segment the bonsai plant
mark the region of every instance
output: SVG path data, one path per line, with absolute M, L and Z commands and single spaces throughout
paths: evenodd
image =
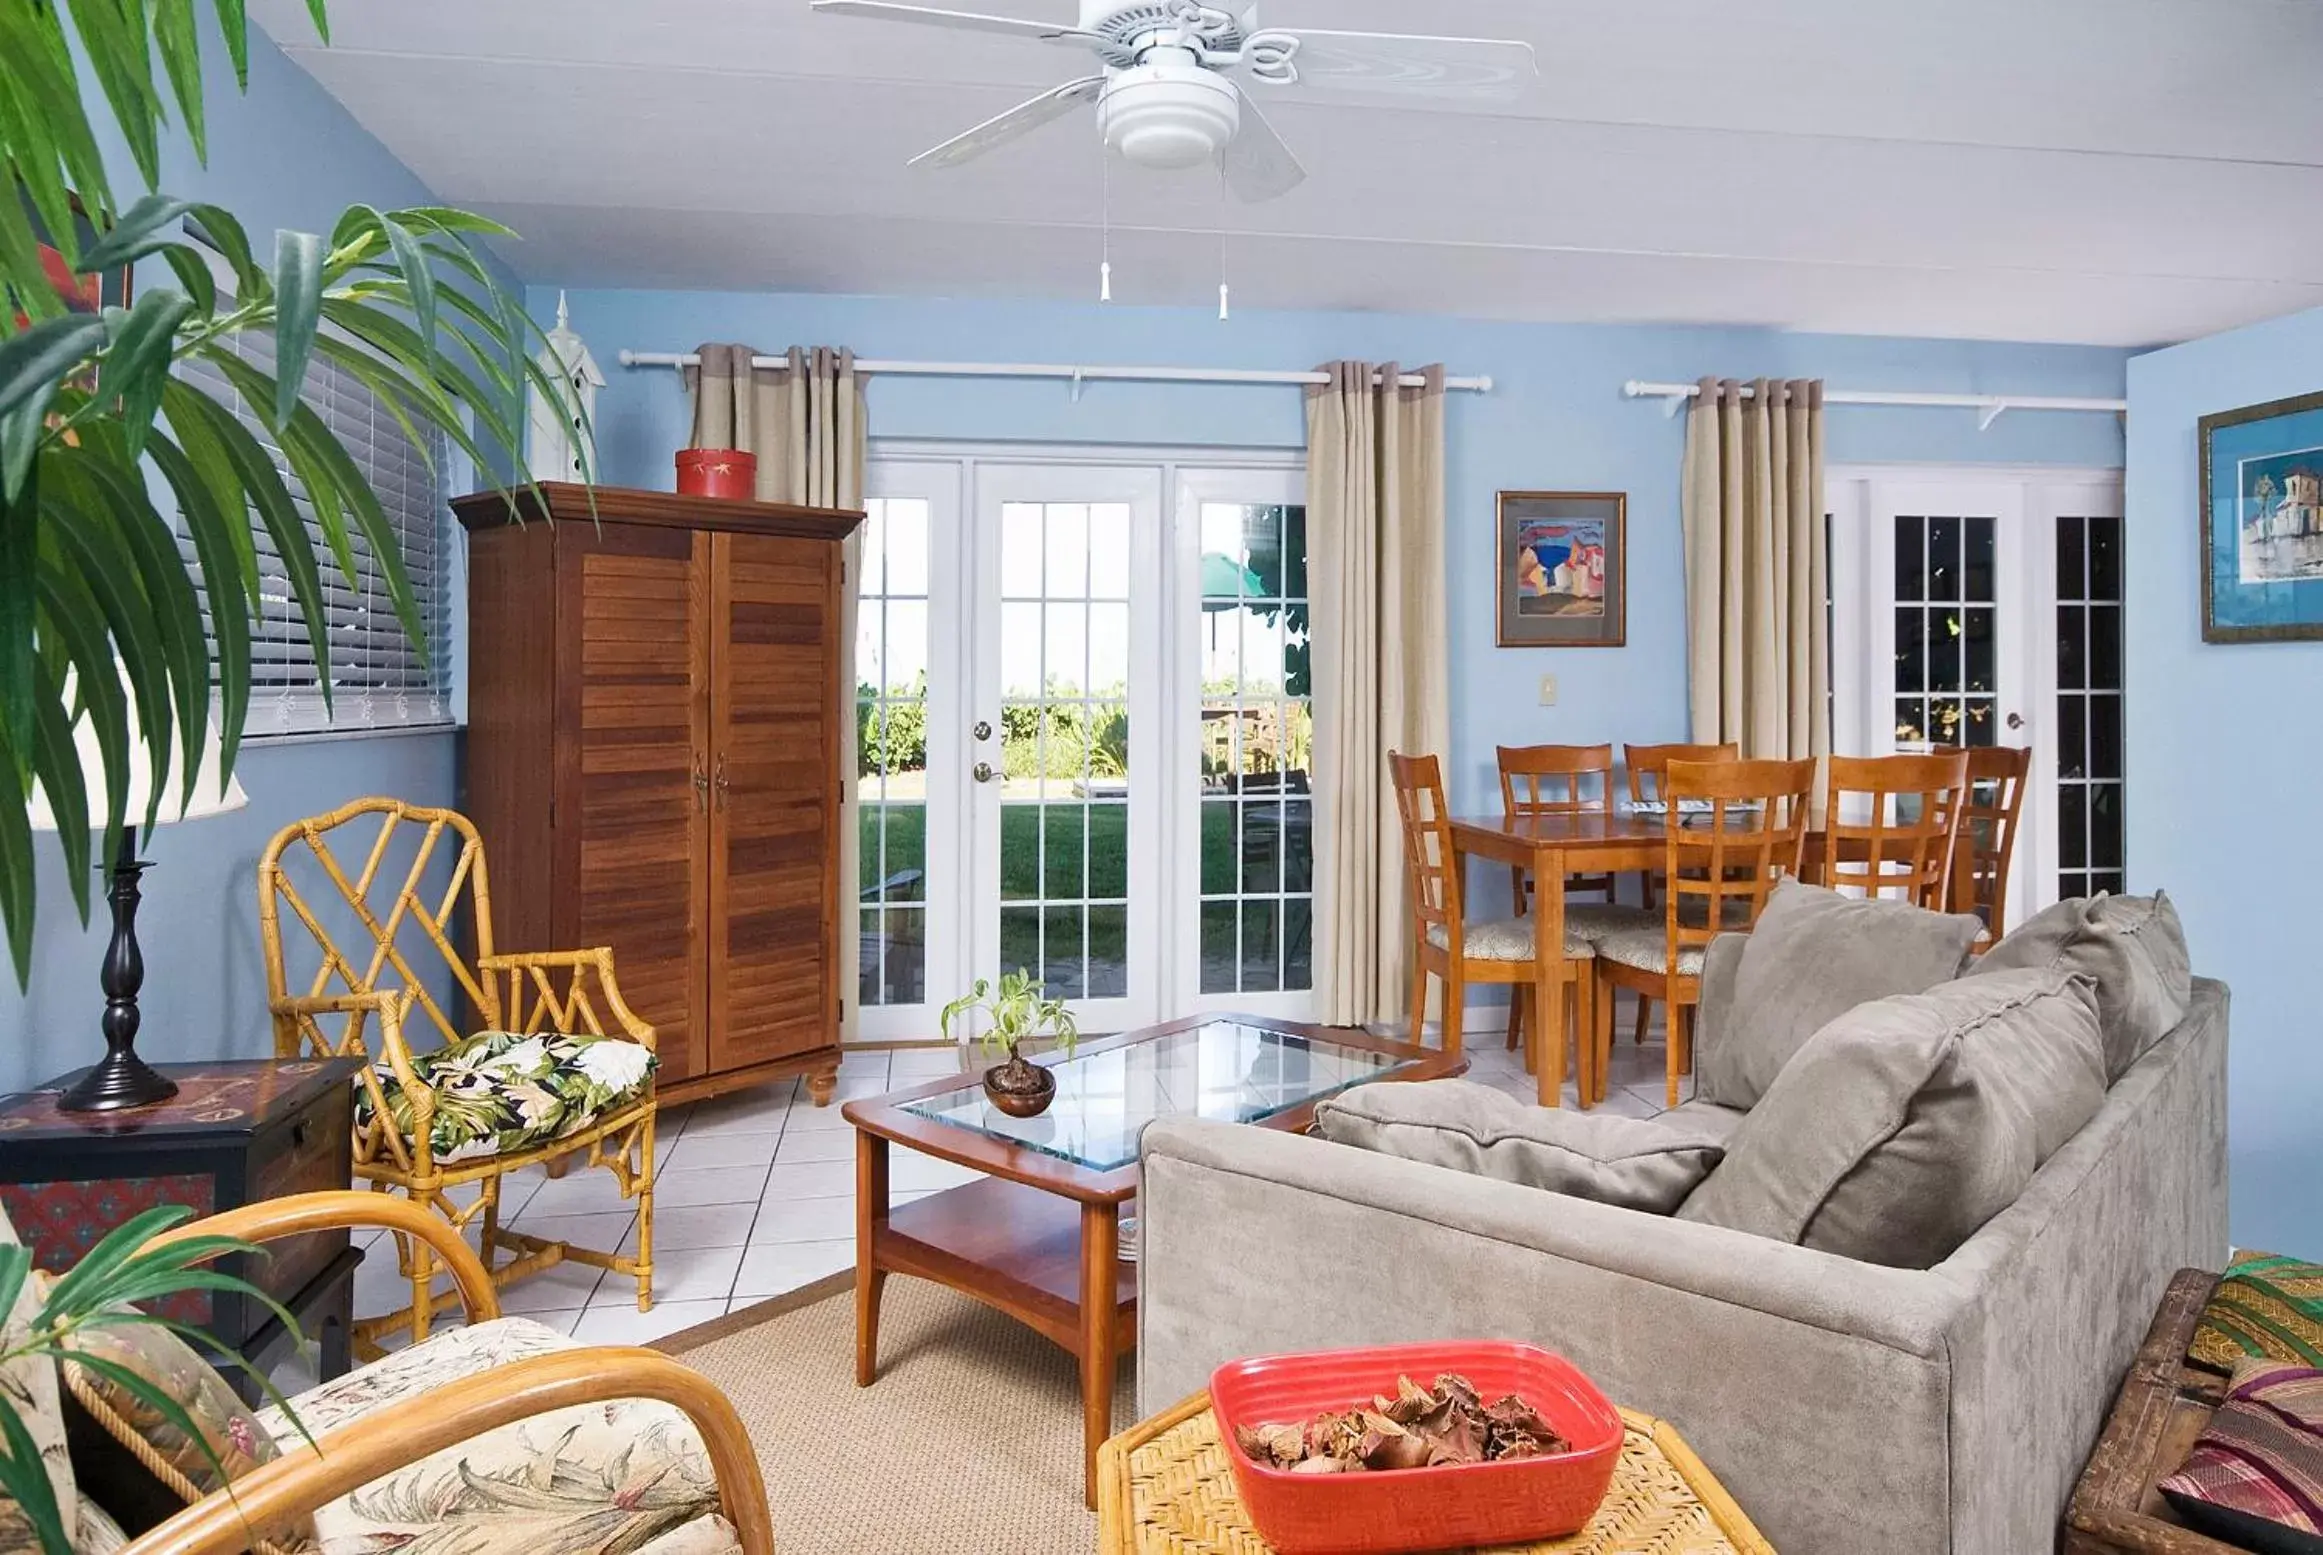
M 1055 1099 L 1056 1083 L 1053 1072 L 1024 1058 L 1022 1044 L 1046 1036 L 1055 1038 L 1066 1057 L 1075 1051 L 1079 1037 L 1078 1024 L 1063 1000 L 1046 998 L 1044 986 L 1034 980 L 1026 968 L 1002 977 L 996 990 L 990 980 L 978 979 L 969 994 L 945 1007 L 941 1016 L 941 1030 L 949 1039 L 956 1018 L 983 1013 L 991 1024 L 975 1038 L 990 1054 L 1006 1059 L 985 1072 L 982 1084 L 994 1105 L 1013 1116 L 1028 1118 L 1042 1114 Z
M 206 159 L 202 42 L 195 0 L 32 0 L 0 6 L 0 919 L 20 985 L 29 979 L 36 892 L 27 802 L 36 783 L 51 801 L 75 906 L 87 922 L 93 828 L 73 731 L 86 718 L 104 759 L 104 860 L 117 855 L 124 827 L 158 820 L 173 745 L 189 795 L 208 738 L 204 714 L 216 705 L 222 773 L 231 773 L 250 706 L 253 619 L 261 589 L 252 514 L 281 559 L 327 696 L 331 681 L 321 549 L 354 584 L 357 535 L 376 559 L 396 618 L 424 656 L 427 647 L 403 559 L 380 503 L 331 426 L 301 397 L 310 364 L 325 358 L 367 386 L 425 450 L 423 427 L 466 453 L 481 476 L 520 466 L 528 384 L 577 416 L 572 390 L 532 358 L 544 335 L 474 245 L 508 229 L 459 209 L 350 207 L 328 233 L 276 232 L 269 261 L 229 210 L 161 192 L 162 138 L 172 119 L 196 158 Z M 145 191 L 118 197 L 83 88 L 91 80 Z M 216 29 L 239 87 L 248 86 L 249 25 L 243 0 L 214 0 Z M 108 306 L 98 278 L 139 262 L 176 284 L 141 284 L 130 307 Z M 130 816 L 132 706 L 142 730 L 153 791 L 144 815 Z M 232 343 L 253 331 L 273 335 L 274 371 L 256 368 Z M 235 415 L 235 398 L 265 423 L 295 482 Z M 216 396 L 176 369 L 198 360 L 232 386 Z M 231 298 L 216 283 L 205 246 L 233 273 Z M 315 27 L 328 40 L 325 0 L 307 0 Z M 181 563 L 177 513 L 199 566 Z

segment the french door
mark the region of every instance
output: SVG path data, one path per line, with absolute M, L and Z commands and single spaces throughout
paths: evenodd
M 2026 746 L 2034 753 L 2008 897 L 2012 924 L 2065 895 L 2122 889 L 2126 879 L 2122 828 L 2121 487 L 2117 474 L 1900 470 L 1834 473 L 1830 483 L 1834 749 L 1871 754 L 1928 749 L 1929 745 Z
M 1312 980 L 1312 819 L 1303 482 L 1286 460 L 1239 464 L 1073 450 L 956 452 L 943 445 L 885 445 L 871 461 L 858 618 L 861 978 L 857 1041 L 933 1038 L 941 1008 L 978 979 L 1026 969 L 1091 1032 L 1115 1031 L 1208 1008 L 1303 1014 Z

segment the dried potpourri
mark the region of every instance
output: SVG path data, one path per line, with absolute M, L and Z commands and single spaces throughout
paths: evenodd
M 1300 1422 L 1267 1423 L 1237 1428 L 1237 1444 L 1254 1463 L 1303 1475 L 1392 1470 L 1521 1459 L 1569 1451 L 1571 1446 L 1533 1407 L 1513 1393 L 1487 1406 L 1471 1381 L 1455 1373 L 1439 1374 L 1433 1390 L 1419 1388 L 1409 1377 L 1399 1377 L 1396 1397 L 1377 1396 L 1370 1404 Z

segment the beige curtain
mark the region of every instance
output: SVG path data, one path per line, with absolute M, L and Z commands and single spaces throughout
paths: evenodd
M 1813 380 L 1740 382 L 1704 378 L 1688 418 L 1682 503 L 1687 585 L 1692 740 L 1703 743 L 1738 742 L 1746 758 L 1824 757 L 1830 750 L 1823 384 Z
M 706 344 L 698 348 L 702 365 L 686 374 L 694 399 L 693 448 L 737 448 L 758 458 L 755 494 L 762 501 L 850 509 L 862 507 L 867 443 L 864 376 L 857 373 L 851 351 L 792 347 L 781 367 L 753 367 L 758 352 L 746 345 Z M 843 792 L 840 826 L 842 915 L 840 983 L 845 1010 L 841 1038 L 852 1039 L 859 1019 L 860 941 L 850 909 L 861 873 L 857 783 L 859 764 L 856 701 L 857 584 L 861 576 L 861 529 L 846 544 L 840 632 L 840 678 L 845 704 L 841 710 Z
M 1449 684 L 1445 573 L 1444 372 L 1426 368 L 1424 388 L 1401 388 L 1399 367 L 1347 362 L 1324 366 L 1332 382 L 1308 390 L 1308 529 L 1316 716 L 1314 760 L 1317 789 L 1315 974 L 1320 1020 L 1337 1025 L 1406 1019 L 1411 940 L 1395 802 L 1384 759 L 1391 750 L 1449 756 Z

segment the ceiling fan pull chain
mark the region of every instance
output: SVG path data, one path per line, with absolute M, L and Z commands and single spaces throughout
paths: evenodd
M 1101 179 L 1101 303 L 1110 303 L 1112 299 L 1112 269 L 1110 258 L 1110 149 L 1100 144 Z
M 1225 174 L 1224 155 L 1222 151 L 1219 163 L 1218 207 L 1219 259 L 1220 280 L 1219 293 L 1219 318 L 1222 323 L 1230 320 L 1229 253 L 1230 232 L 1228 222 L 1230 212 L 1229 187 Z

